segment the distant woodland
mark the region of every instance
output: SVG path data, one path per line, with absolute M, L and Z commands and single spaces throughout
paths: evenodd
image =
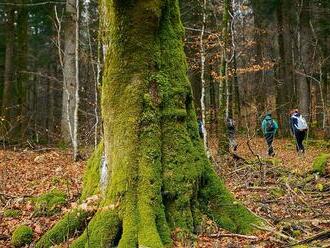
M 258 131 L 262 118 L 266 112 L 271 112 L 279 122 L 281 135 L 289 135 L 288 114 L 291 108 L 299 108 L 310 124 L 310 134 L 320 138 L 329 137 L 330 131 L 330 48 L 330 2 L 326 0 L 301 1 L 297 0 L 250 0 L 219 0 L 202 1 L 181 1 L 181 16 L 185 30 L 185 49 L 187 57 L 189 77 L 193 87 L 195 107 L 199 115 L 205 115 L 205 123 L 211 140 L 216 143 L 223 138 L 224 119 L 228 116 L 232 116 L 241 131 L 248 129 Z M 75 0 L 58 1 L 24 0 L 7 1 L 3 0 L 0 4 L 0 103 L 1 107 L 0 140 L 4 145 L 17 144 L 32 146 L 40 144 L 57 144 L 78 146 L 97 144 L 102 134 L 100 111 L 100 87 L 102 83 L 103 66 L 109 41 L 105 37 L 109 23 L 101 18 L 97 0 L 81 1 L 77 4 Z

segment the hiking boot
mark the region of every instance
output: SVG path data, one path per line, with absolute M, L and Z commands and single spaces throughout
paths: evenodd
M 299 150 L 298 152 L 298 156 L 303 156 L 304 155 L 304 151 L 303 150 Z

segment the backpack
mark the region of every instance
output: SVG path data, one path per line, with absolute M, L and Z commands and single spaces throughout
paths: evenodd
M 299 131 L 303 131 L 308 129 L 308 125 L 305 119 L 302 115 L 298 116 L 292 116 L 297 119 L 297 124 L 295 126 Z
M 228 118 L 227 121 L 227 126 L 228 130 L 235 130 L 234 121 L 232 119 Z
M 266 121 L 266 132 L 274 132 L 275 130 L 275 125 L 273 119 L 269 119 L 267 120 Z

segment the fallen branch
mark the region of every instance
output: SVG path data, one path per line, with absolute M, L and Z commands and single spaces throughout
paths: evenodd
M 330 230 L 326 230 L 328 231 L 324 231 L 319 233 L 315 235 L 300 241 L 294 244 L 296 245 L 309 243 L 316 240 L 322 240 L 329 239 L 330 237 Z
M 7 240 L 11 238 L 9 236 L 4 234 L 0 234 L 0 240 Z
M 298 220 L 295 222 L 302 223 L 310 223 L 314 224 L 312 223 L 323 224 L 330 224 L 330 220 L 326 220 L 314 219 L 301 219 L 303 220 Z
M 288 240 L 293 242 L 297 242 L 297 240 L 289 236 L 284 234 L 281 232 L 275 230 L 275 229 L 267 227 L 255 225 L 256 224 L 251 224 L 251 225 L 260 230 L 267 231 L 273 233 L 281 238 L 285 239 L 283 240 Z
M 8 199 L 23 198 L 28 198 L 32 196 L 33 195 L 20 195 L 14 196 L 16 195 L 11 195 L 3 193 L 0 192 L 0 196 L 1 196 Z
M 235 234 L 229 233 L 231 234 L 219 233 L 215 233 L 217 234 L 212 234 L 208 236 L 214 238 L 229 237 L 235 237 L 239 238 L 248 239 L 257 240 L 258 238 L 257 236 L 247 235 Z
M 309 208 L 310 208 L 309 204 L 300 196 L 293 190 L 292 189 L 288 183 L 285 183 L 285 184 L 289 191 L 293 193 L 299 200 Z
M 234 152 L 230 151 L 230 155 L 231 155 L 233 159 L 238 160 L 240 160 L 244 162 L 244 163 L 247 162 L 247 161 L 248 160 Z
M 236 187 L 235 186 L 235 190 L 245 188 L 243 189 L 254 190 L 270 190 L 278 188 L 279 187 L 273 186 L 248 186 L 245 184 L 241 184 L 243 185 L 240 185 Z

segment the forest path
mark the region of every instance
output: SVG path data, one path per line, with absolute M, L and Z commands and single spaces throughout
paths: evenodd
M 247 145 L 247 139 L 239 136 L 238 140 L 239 146 L 237 153 L 247 161 L 236 160 L 229 156 L 223 161 L 218 161 L 217 171 L 224 179 L 229 189 L 251 210 L 266 220 L 271 224 L 272 229 L 257 235 L 256 238 L 248 236 L 236 236 L 216 227 L 212 221 L 205 220 L 203 232 L 194 243 L 175 241 L 176 247 L 260 247 L 285 247 L 330 229 L 330 176 L 317 178 L 311 174 L 312 162 L 317 155 L 323 152 L 330 153 L 330 144 L 323 141 L 310 141 L 306 148 L 306 154 L 300 157 L 296 154 L 293 141 L 289 139 L 276 139 L 274 144 L 276 156 L 270 159 L 266 154 L 266 146 L 263 138 L 254 138 L 250 140 L 250 146 L 255 154 L 259 154 L 263 163 L 261 167 L 257 158 L 252 154 Z M 77 200 L 81 189 L 82 175 L 85 162 L 72 162 L 70 152 L 58 149 L 37 152 L 28 150 L 20 151 L 0 150 L 0 248 L 10 247 L 10 236 L 15 227 L 23 223 L 32 227 L 34 231 L 34 239 L 37 239 L 70 208 L 70 204 Z M 68 200 L 59 213 L 51 216 L 37 216 L 33 215 L 35 208 L 32 198 L 49 191 L 56 188 L 67 194 Z M 330 239 L 310 242 L 314 247 L 329 247 Z M 5 216 L 11 208 L 19 211 L 19 216 L 15 217 Z

